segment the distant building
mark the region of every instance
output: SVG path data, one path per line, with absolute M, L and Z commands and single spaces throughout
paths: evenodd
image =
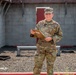
M 60 23 L 61 27 L 63 31 L 63 38 L 60 43 L 57 44 L 64 45 L 76 45 L 76 0 L 0 0 L 0 47 L 4 46 L 5 45 L 13 46 L 22 45 L 34 45 L 36 44 L 36 40 L 32 38 L 30 38 L 30 29 L 35 27 L 36 23 L 36 7 L 53 7 L 54 9 L 54 15 L 55 13 L 54 20 L 55 20 Z

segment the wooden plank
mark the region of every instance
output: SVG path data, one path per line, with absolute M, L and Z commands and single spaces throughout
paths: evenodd
M 25 3 L 66 3 L 64 2 L 71 3 L 76 3 L 76 0 L 21 0 Z M 13 3 L 20 3 L 20 1 L 18 0 L 12 0 Z
M 0 72 L 0 75 L 33 75 L 33 72 Z M 76 72 L 54 72 L 54 74 L 52 75 L 76 75 Z M 47 73 L 45 72 L 41 72 L 41 74 L 39 75 L 47 75 Z

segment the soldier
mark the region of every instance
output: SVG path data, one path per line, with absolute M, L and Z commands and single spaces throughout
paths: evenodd
M 39 38 L 36 33 L 36 31 L 31 29 L 31 31 L 30 31 L 33 37 L 34 37 L 38 38 L 37 47 L 37 51 L 36 52 L 34 62 L 35 60 L 35 65 L 33 71 L 34 71 L 34 75 L 40 75 L 41 70 L 43 63 L 43 62 L 46 57 L 47 69 L 47 74 L 49 75 L 53 75 L 53 67 L 56 57 L 57 52 L 56 47 L 56 42 L 59 42 L 61 40 L 62 36 L 62 31 L 60 26 L 57 22 L 52 19 L 54 15 L 53 12 L 53 8 L 52 8 L 48 7 L 50 8 L 45 8 L 44 13 L 44 15 L 45 19 L 38 22 L 38 24 L 37 24 L 35 29 L 40 31 L 41 33 L 44 37 L 45 38 Z

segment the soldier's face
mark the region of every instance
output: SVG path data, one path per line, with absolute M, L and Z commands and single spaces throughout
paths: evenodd
M 46 20 L 49 21 L 51 21 L 54 15 L 53 13 L 45 13 L 44 15 Z

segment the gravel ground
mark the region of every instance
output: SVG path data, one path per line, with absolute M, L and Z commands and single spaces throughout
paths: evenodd
M 35 50 L 28 50 L 30 51 L 26 50 L 21 50 L 21 56 L 20 57 L 16 57 L 16 55 L 17 51 L 10 51 L 6 50 L 2 52 L 1 52 L 0 56 L 3 55 L 7 55 L 11 57 L 10 59 L 3 61 L 4 60 L 0 60 L 0 72 L 32 72 L 33 71 L 34 63 L 34 56 Z M 59 56 L 57 56 L 54 66 L 54 72 L 76 72 L 76 52 L 72 53 L 61 53 L 61 55 Z M 42 68 L 43 73 L 45 70 L 46 72 L 46 64 L 45 60 Z

